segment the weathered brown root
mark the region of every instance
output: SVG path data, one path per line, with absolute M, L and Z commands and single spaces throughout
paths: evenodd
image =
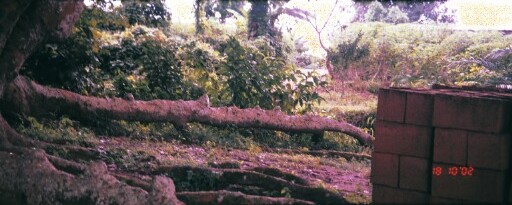
M 259 128 L 284 131 L 315 133 L 320 133 L 324 131 L 333 131 L 345 133 L 356 138 L 363 145 L 372 145 L 372 137 L 360 129 L 350 124 L 318 116 L 290 116 L 278 110 L 264 110 L 257 108 L 240 109 L 235 107 L 222 107 L 214 108 L 209 106 L 207 95 L 195 101 L 185 101 L 179 100 L 175 101 L 163 100 L 141 101 L 131 101 L 118 98 L 109 99 L 85 96 L 59 89 L 42 86 L 19 75 L 8 87 L 5 94 L 7 105 L 15 109 L 8 111 L 36 116 L 46 113 L 65 114 L 77 119 L 89 119 L 93 117 L 102 117 L 111 119 L 153 122 L 170 122 L 180 127 L 185 127 L 188 122 L 197 122 L 214 126 L 224 126 L 229 124 L 244 128 Z
M 283 179 L 291 182 L 294 183 L 305 186 L 312 186 L 312 185 L 309 181 L 295 175 L 288 173 L 282 171 L 276 168 L 264 167 L 256 167 L 250 170 L 253 171 L 264 174 Z
M 314 156 L 341 157 L 342 157 L 348 160 L 352 159 L 359 160 L 369 160 L 371 159 L 371 155 L 357 153 L 345 152 L 329 150 L 311 150 L 305 151 L 301 150 L 283 149 L 277 148 L 279 149 L 267 149 L 266 151 L 272 152 L 275 153 L 298 154 L 305 154 Z
M 30 204 L 72 204 L 76 203 L 93 204 L 182 204 L 177 199 L 175 195 L 172 180 L 159 176 L 155 177 L 152 183 L 151 192 L 147 192 L 142 189 L 130 186 L 117 180 L 117 179 L 108 173 L 106 166 L 103 162 L 92 163 L 87 166 L 83 166 L 60 159 L 52 158 L 51 163 L 44 151 L 38 149 L 34 150 L 27 149 L 22 155 L 0 151 L 0 187 L 2 187 L 2 192 L 10 193 L 11 196 L 19 196 L 23 202 Z M 53 163 L 75 168 L 79 167 L 83 169 L 83 173 L 75 175 L 58 169 Z M 12 199 L 0 199 L 0 201 L 12 201 Z
M 89 165 L 85 165 L 46 154 L 45 152 L 37 147 L 51 147 L 51 144 L 31 140 L 13 130 L 0 115 L 0 138 L 2 142 L 0 146 L 0 190 L 0 202 L 27 204 L 111 204 L 183 204 L 176 199 L 173 181 L 161 176 L 154 177 L 149 192 L 137 187 L 133 187 L 121 182 L 108 173 L 106 165 L 102 162 L 94 162 Z M 16 143 L 11 143 L 10 140 L 16 140 Z M 18 146 L 25 145 L 36 145 L 34 146 Z
M 147 191 L 151 190 L 151 183 L 133 176 L 123 173 L 112 173 L 112 175 L 122 182 L 126 183 L 131 186 L 134 186 L 139 187 Z
M 235 185 L 240 185 L 244 187 L 258 187 L 267 192 L 281 193 L 285 189 L 289 190 L 289 193 L 292 198 L 304 200 L 313 202 L 317 204 L 323 204 L 327 205 L 332 204 L 343 204 L 347 203 L 345 199 L 336 192 L 321 188 L 301 185 L 287 181 L 283 179 L 256 172 L 234 169 L 225 169 L 213 170 L 206 168 L 183 166 L 185 167 L 159 167 L 152 173 L 157 174 L 164 174 L 174 179 L 176 184 L 177 192 L 188 191 L 190 190 L 183 190 L 182 184 L 188 185 L 193 184 L 201 185 L 204 187 L 184 187 L 195 189 L 191 191 L 199 191 L 222 190 L 229 189 L 230 186 Z
M 177 197 L 188 205 L 202 205 L 207 204 L 230 205 L 237 205 L 241 204 L 248 205 L 313 205 L 314 203 L 302 200 L 293 199 L 281 197 L 271 197 L 261 196 L 247 195 L 239 192 L 219 191 L 206 191 L 204 192 L 181 192 L 177 193 Z
M 76 163 L 72 161 L 65 160 L 61 158 L 50 155 L 46 155 L 46 156 L 48 159 L 48 161 L 52 163 L 55 167 L 57 169 L 73 175 L 79 175 L 83 174 L 86 170 L 86 166 L 83 165 L 79 163 Z
M 0 151 L 2 147 L 3 149 L 9 148 L 14 149 L 14 147 L 35 148 L 39 148 L 43 149 L 48 152 L 56 152 L 67 153 L 72 156 L 76 158 L 81 159 L 92 160 L 99 159 L 99 153 L 97 150 L 90 148 L 84 148 L 79 146 L 67 145 L 57 145 L 40 141 L 33 140 L 22 135 L 15 131 L 0 114 Z

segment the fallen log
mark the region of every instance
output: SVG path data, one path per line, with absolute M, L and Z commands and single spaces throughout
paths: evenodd
M 5 94 L 6 111 L 36 116 L 43 116 L 49 113 L 68 116 L 78 119 L 89 120 L 99 117 L 120 120 L 152 122 L 171 122 L 179 128 L 185 127 L 187 123 L 196 122 L 216 126 L 233 125 L 242 128 L 258 128 L 283 131 L 314 133 L 321 133 L 325 131 L 332 131 L 345 133 L 353 137 L 363 145 L 372 145 L 372 137 L 361 129 L 345 122 L 338 121 L 319 116 L 308 115 L 296 116 L 288 115 L 278 110 L 263 110 L 259 108 L 252 108 L 242 109 L 235 107 L 210 107 L 207 95 L 195 100 L 188 101 L 178 100 L 174 101 L 168 100 L 155 100 L 149 101 L 127 100 L 120 98 L 102 98 L 80 95 L 70 91 L 42 86 L 22 76 L 18 76 L 7 88 Z

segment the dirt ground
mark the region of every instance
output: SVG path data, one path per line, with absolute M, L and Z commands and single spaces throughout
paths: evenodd
M 259 149 L 247 150 L 212 148 L 177 143 L 163 142 L 157 142 L 146 140 L 133 140 L 124 138 L 107 138 L 101 139 L 98 148 L 106 153 L 113 153 L 120 150 L 124 150 L 124 155 L 121 160 L 115 160 L 108 165 L 110 171 L 118 171 L 136 169 L 136 166 L 143 166 L 147 167 L 165 165 L 185 165 L 189 166 L 234 168 L 245 169 L 250 169 L 258 167 L 267 167 L 276 168 L 280 170 L 303 178 L 316 185 L 336 190 L 344 196 L 350 203 L 371 203 L 370 164 L 369 160 L 358 161 L 342 158 L 335 158 L 302 154 L 273 153 L 263 151 Z M 136 157 L 142 155 L 147 157 Z

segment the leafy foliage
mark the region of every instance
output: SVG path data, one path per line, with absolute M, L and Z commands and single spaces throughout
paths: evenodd
M 384 21 L 387 22 L 395 24 L 401 23 L 405 23 L 409 22 L 409 18 L 408 18 L 407 14 L 406 14 L 400 10 L 400 8 L 396 6 L 394 6 L 390 8 L 389 7 L 386 18 L 384 18 Z
M 56 87 L 67 89 L 84 94 L 92 92 L 97 92 L 102 89 L 97 83 L 100 77 L 97 73 L 101 72 L 96 68 L 99 62 L 95 54 L 99 47 L 99 42 L 95 37 L 98 33 L 94 26 L 100 26 L 95 19 L 97 17 L 101 19 L 100 11 L 96 9 L 85 10 L 83 17 L 77 23 L 70 37 L 60 43 L 49 43 L 40 48 L 39 52 L 35 52 L 26 61 L 21 71 L 22 74 L 32 77 L 38 82 Z
M 359 45 L 363 35 L 363 33 L 358 33 L 357 37 L 351 42 L 345 42 L 338 44 L 336 50 L 328 52 L 328 58 L 335 67 L 335 68 L 340 68 L 346 70 L 351 62 L 356 62 L 363 59 L 369 55 L 369 47 L 367 44 Z M 335 69 L 336 72 L 339 69 Z
M 368 11 L 366 13 L 364 17 L 365 21 L 369 21 L 367 22 L 374 21 L 379 21 L 385 18 L 387 13 L 386 9 L 384 7 L 381 3 L 377 1 L 373 1 L 368 7 Z
M 315 92 L 315 87 L 325 85 L 315 74 L 304 74 L 300 72 L 293 72 L 293 68 L 287 62 L 284 56 L 280 56 L 267 38 L 260 38 L 253 42 L 243 42 L 232 36 L 213 45 L 208 43 L 199 41 L 193 42 L 184 47 L 179 56 L 184 63 L 187 77 L 207 92 L 213 105 L 233 105 L 243 108 L 258 106 L 265 109 L 271 109 L 279 105 L 285 111 L 291 112 L 294 108 L 302 106 L 306 110 L 310 110 L 312 103 L 322 100 Z
M 384 7 L 379 1 L 373 1 L 373 2 L 369 4 L 368 9 L 364 16 L 365 21 L 368 22 L 379 21 L 396 24 L 399 23 L 404 23 L 409 22 L 409 19 L 407 15 L 397 6 L 393 6 L 389 8 L 390 9 Z
M 124 97 L 131 94 L 136 99 L 148 100 L 155 99 L 195 99 L 207 92 L 214 106 L 233 105 L 243 108 L 258 106 L 265 109 L 271 109 L 279 105 L 286 112 L 306 111 L 311 110 L 312 105 L 322 99 L 315 91 L 316 87 L 325 85 L 316 74 L 304 74 L 294 70 L 287 57 L 288 47 L 275 37 L 261 37 L 249 42 L 242 37 L 221 35 L 213 37 L 204 36 L 198 37 L 170 33 L 164 28 L 165 24 L 152 21 L 149 17 L 166 20 L 158 10 L 159 1 L 148 3 L 136 1 L 123 3 L 124 7 L 117 8 L 110 12 L 95 8 L 87 8 L 72 36 L 65 43 L 49 44 L 30 59 L 23 72 L 41 83 L 64 88 L 87 95 Z M 135 15 L 130 9 L 150 16 L 136 22 L 147 25 L 134 25 L 131 16 Z M 108 18 L 115 14 L 120 14 L 118 18 Z M 48 74 L 45 69 L 52 69 L 52 74 Z M 141 5 L 149 8 L 140 9 Z
M 408 20 L 405 22 L 432 23 L 455 23 L 455 11 L 448 8 L 445 4 L 446 0 L 438 1 L 365 1 L 355 0 L 354 6 L 357 10 L 353 22 L 364 22 L 381 21 L 387 18 L 384 22 L 395 23 L 399 23 L 392 19 L 397 19 Z
M 331 57 L 331 61 L 338 67 L 344 68 L 337 62 L 347 62 L 345 56 L 340 54 L 350 54 L 354 49 L 354 43 L 350 47 L 346 42 L 358 42 L 357 48 L 368 48 L 368 55 L 363 55 L 362 60 L 349 62 L 348 67 L 356 70 L 360 79 L 365 80 L 377 80 L 390 83 L 396 86 L 426 87 L 435 83 L 474 85 L 510 84 L 510 69 L 507 69 L 508 55 L 503 55 L 499 58 L 491 58 L 492 53 L 506 50 L 512 41 L 511 36 L 505 36 L 498 32 L 453 30 L 443 25 L 432 25 L 402 24 L 394 25 L 383 23 L 362 23 L 360 24 L 353 24 L 342 33 L 343 38 L 337 47 L 336 54 Z
M 167 21 L 171 19 L 171 14 L 167 11 L 162 0 L 153 0 L 149 1 L 123 1 L 123 7 L 124 13 L 127 18 L 130 25 L 140 24 L 145 25 L 149 27 L 164 27 L 168 25 Z

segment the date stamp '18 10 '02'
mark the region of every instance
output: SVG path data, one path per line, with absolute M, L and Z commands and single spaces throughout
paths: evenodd
M 450 175 L 451 176 L 473 176 L 474 167 L 458 166 L 454 166 L 450 167 L 446 170 L 443 170 L 443 168 L 438 166 L 436 166 L 432 168 L 432 175 L 435 176 L 440 176 L 446 174 Z

